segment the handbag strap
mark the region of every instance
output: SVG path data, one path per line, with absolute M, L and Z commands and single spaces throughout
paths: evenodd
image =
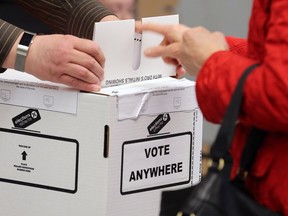
M 225 113 L 224 118 L 214 142 L 212 145 L 210 155 L 213 161 L 218 163 L 221 158 L 225 160 L 230 157 L 229 154 L 229 150 L 234 134 L 236 122 L 238 118 L 239 113 L 242 101 L 243 91 L 244 84 L 248 75 L 260 64 L 253 64 L 246 69 L 241 76 L 235 89 L 232 96 L 231 101 Z
M 252 127 L 248 136 L 246 143 L 242 152 L 240 161 L 240 165 L 236 178 L 243 180 L 245 179 L 252 166 L 253 163 L 256 156 L 257 151 L 264 140 L 266 136 L 267 132 L 258 128 Z

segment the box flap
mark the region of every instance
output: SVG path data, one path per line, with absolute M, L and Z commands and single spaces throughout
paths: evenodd
M 140 115 L 154 115 L 162 113 L 166 113 L 184 111 L 189 111 L 193 110 L 198 107 L 195 94 L 195 82 L 187 79 L 183 79 L 179 80 L 174 78 L 169 77 L 153 80 L 119 86 L 104 88 L 100 91 L 104 94 L 116 95 L 118 99 L 118 105 L 117 103 L 118 111 L 118 120 L 131 119 L 136 119 Z
M 46 81 L 42 81 L 31 75 L 10 69 L 9 69 L 4 73 L 0 74 L 0 81 L 1 85 L 0 92 L 0 103 L 27 107 L 67 113 L 76 114 L 77 110 L 78 90 L 73 89 L 68 87 L 64 85 L 53 83 Z

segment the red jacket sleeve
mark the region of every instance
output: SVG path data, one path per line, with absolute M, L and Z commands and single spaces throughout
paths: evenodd
M 245 84 L 244 91 L 244 96 L 240 119 L 243 123 L 261 128 L 269 131 L 288 132 L 288 35 L 288 1 L 274 0 L 272 4 L 270 17 L 268 27 L 263 35 L 265 36 L 263 44 L 258 45 L 262 38 L 257 38 L 259 34 L 254 26 L 258 24 L 257 17 L 251 17 L 249 35 L 249 46 L 246 56 L 236 52 L 230 51 L 225 51 L 214 53 L 205 63 L 197 78 L 196 87 L 197 99 L 200 107 L 204 115 L 207 120 L 216 123 L 220 123 L 239 78 L 245 69 L 250 65 L 256 63 L 260 63 L 260 66 L 255 69 L 249 76 Z M 257 51 L 260 45 L 264 51 Z M 230 40 L 229 45 L 234 43 Z
M 245 39 L 239 38 L 228 36 L 227 35 L 226 40 L 229 46 L 229 50 L 234 53 L 243 56 L 247 56 L 248 46 L 247 40 Z

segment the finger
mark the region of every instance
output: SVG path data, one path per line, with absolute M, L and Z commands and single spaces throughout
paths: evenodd
M 180 52 L 178 43 L 174 43 L 167 46 L 162 46 L 160 45 L 155 47 L 151 47 L 144 50 L 144 54 L 148 57 L 160 57 L 160 56 L 164 58 L 166 57 L 175 58 L 173 59 L 178 59 L 179 52 Z
M 103 67 L 105 66 L 105 57 L 101 49 L 97 43 L 90 40 L 84 39 L 80 39 L 77 38 L 76 42 L 75 40 L 75 49 L 76 49 L 82 52 L 86 53 L 90 55 L 95 59 L 96 59 L 100 66 Z
M 202 26 L 196 26 L 198 27 L 191 28 L 192 32 L 194 31 L 195 32 L 210 33 L 210 31 Z
M 186 72 L 184 67 L 182 65 L 178 65 L 176 69 L 176 78 L 179 79 L 183 78 Z
M 163 58 L 164 62 L 168 64 L 171 64 L 177 66 L 179 65 L 179 63 L 177 59 L 168 57 L 164 57 L 166 58 Z
M 163 25 L 152 23 L 144 23 L 143 25 L 143 22 L 141 26 L 139 26 L 140 31 L 141 30 L 143 31 L 147 30 L 145 31 L 153 31 L 163 35 L 165 35 L 169 29 L 169 25 Z
M 99 78 L 101 80 L 103 80 L 104 76 L 104 70 L 102 66 L 100 65 L 98 61 L 97 61 L 91 56 L 83 52 L 77 51 L 79 50 L 74 50 L 74 51 L 70 53 L 70 63 L 72 63 L 76 65 L 79 65 L 85 68 L 93 74 Z M 89 77 L 87 77 L 88 80 L 85 79 L 85 77 L 83 77 L 84 79 L 84 81 L 89 81 Z M 91 79 L 91 76 L 90 77 Z
M 72 63 L 69 63 L 64 66 L 66 67 L 61 70 L 62 69 L 58 69 L 62 72 L 56 77 L 55 78 L 54 76 L 52 81 L 57 82 L 58 77 L 60 80 L 62 76 L 65 75 L 66 75 L 75 79 L 80 80 L 83 82 L 91 84 L 95 84 L 99 85 L 101 84 L 101 80 L 94 74 L 86 68 L 80 65 Z
M 135 32 L 140 33 L 142 33 L 141 28 L 142 22 L 140 21 L 135 21 Z
M 148 57 L 160 57 L 160 56 L 164 57 L 167 52 L 167 46 L 158 46 L 154 47 L 151 47 L 144 50 L 144 54 Z
M 97 84 L 93 84 L 85 82 L 74 77 L 67 75 L 68 74 L 63 74 L 58 81 L 58 82 L 76 89 L 89 92 L 98 91 L 101 89 L 101 86 Z

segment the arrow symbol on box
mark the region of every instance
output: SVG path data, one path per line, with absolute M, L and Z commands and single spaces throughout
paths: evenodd
M 22 160 L 26 160 L 27 153 L 25 151 L 23 152 L 22 153 Z

